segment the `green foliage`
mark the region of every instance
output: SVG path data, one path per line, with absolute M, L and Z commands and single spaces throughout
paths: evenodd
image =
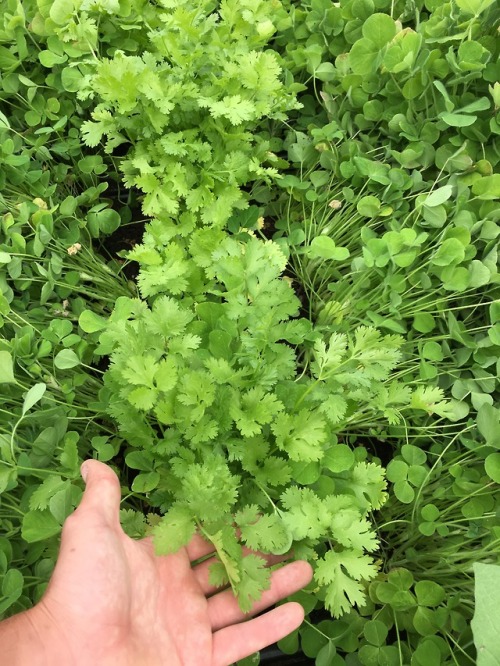
M 286 65 L 298 80 L 313 84 L 315 96 L 319 99 L 319 87 L 325 110 L 313 111 L 315 100 L 311 97 L 303 97 L 304 111 L 299 118 L 289 154 L 291 161 L 311 163 L 315 150 L 306 150 L 307 144 L 325 152 L 322 156 L 323 167 L 336 169 L 349 179 L 358 170 L 352 160 L 353 155 L 369 155 L 370 150 L 382 148 L 385 157 L 396 167 L 419 170 L 424 181 L 433 182 L 440 173 L 453 173 L 472 170 L 479 181 L 485 158 L 491 170 L 499 161 L 498 140 L 499 126 L 495 84 L 499 79 L 497 29 L 499 14 L 495 2 L 474 3 L 474 11 L 467 2 L 419 3 L 377 1 L 343 0 L 335 6 L 321 2 L 308 2 L 299 7 L 287 0 L 277 22 L 280 29 L 276 42 Z M 299 141 L 300 132 L 310 128 L 314 127 L 313 138 L 302 137 L 301 160 L 294 147 Z M 332 150 L 329 142 L 334 138 L 344 140 L 337 150 Z M 328 134 L 322 133 L 320 125 L 328 125 Z
M 23 8 L 17 3 L 2 3 L 3 44 L 0 56 L 2 110 L 0 129 L 0 365 L 3 410 L 0 419 L 0 616 L 9 615 L 30 607 L 43 593 L 57 557 L 60 526 L 80 501 L 79 463 L 85 457 L 107 453 L 109 461 L 121 444 L 101 419 L 97 425 L 97 411 L 90 406 L 101 386 L 96 374 L 85 369 L 93 354 L 93 344 L 78 330 L 77 317 L 86 304 L 103 312 L 118 296 L 135 292 L 115 275 L 115 271 L 93 252 L 89 236 L 102 233 L 97 224 L 91 231 L 93 208 L 107 185 L 98 182 L 96 176 L 104 170 L 97 162 L 84 164 L 76 128 L 69 125 L 68 116 L 76 117 L 76 103 L 64 94 L 52 73 L 44 72 L 37 59 L 37 49 L 27 49 Z M 100 200 L 96 209 L 110 218 L 109 201 Z
M 122 144 L 128 147 L 126 158 L 119 163 L 126 186 L 139 188 L 144 194 L 143 211 L 147 216 L 173 217 L 188 209 L 206 224 L 221 226 L 227 222 L 233 209 L 247 208 L 248 203 L 242 187 L 256 180 L 270 180 L 278 175 L 270 144 L 254 133 L 263 119 L 286 120 L 285 112 L 298 107 L 293 94 L 299 87 L 282 82 L 282 69 L 274 51 L 264 48 L 274 33 L 273 14 L 278 3 L 272 0 L 238 2 L 227 0 L 215 11 L 214 3 L 185 1 L 156 7 L 151 24 L 138 6 L 133 8 L 125 24 L 111 21 L 122 33 L 134 26 L 135 53 L 130 54 L 119 48 L 113 49 L 112 56 L 84 62 L 85 74 L 78 88 L 78 99 L 98 101 L 90 119 L 82 124 L 82 135 L 87 146 L 95 147 L 105 138 L 105 151 L 110 153 Z M 63 36 L 68 17 L 61 16 L 56 33 Z M 71 19 L 88 14 L 71 11 Z
M 484 460 L 489 448 L 474 441 L 474 424 L 469 433 L 461 436 L 464 452 L 460 453 L 438 441 L 429 443 L 429 454 L 423 450 L 424 441 L 419 442 L 420 446 L 406 445 L 402 447 L 405 462 L 412 470 L 409 474 L 416 486 L 415 499 L 408 510 L 389 489 L 389 499 L 380 510 L 377 519 L 383 568 L 369 585 L 369 598 L 356 610 L 350 610 L 340 618 L 313 622 L 321 604 L 309 588 L 291 597 L 303 605 L 308 619 L 296 634 L 279 643 L 284 653 L 294 653 L 301 647 L 303 652 L 320 665 L 328 654 L 335 664 L 349 663 L 349 655 L 354 653 L 361 664 L 385 663 L 448 664 L 475 664 L 471 628 L 474 594 L 473 568 L 487 574 L 497 571 L 493 564 L 476 565 L 480 561 L 498 563 L 498 493 L 494 493 L 494 485 L 485 482 Z M 475 632 L 488 627 L 477 619 L 472 626 Z M 481 583 L 476 576 L 476 590 L 482 595 Z M 327 567 L 325 575 L 334 575 Z
M 498 616 L 496 611 L 500 594 L 500 568 L 496 565 L 476 563 L 474 567 L 475 581 L 475 594 L 476 608 L 474 617 L 472 621 L 472 628 L 478 656 L 477 663 L 480 666 L 498 663 L 500 656 L 497 639 L 498 633 Z
M 63 522 L 77 505 L 81 496 L 79 465 L 83 458 L 99 454 L 106 439 L 115 456 L 120 443 L 101 419 L 97 422 L 99 412 L 91 407 L 101 383 L 82 366 L 92 359 L 92 345 L 78 334 L 76 314 L 86 301 L 91 304 L 92 294 L 83 297 L 79 281 L 64 286 L 64 305 L 57 287 L 54 293 L 43 300 L 35 278 L 29 291 L 19 289 L 17 277 L 13 280 L 7 268 L 0 274 L 11 302 L 4 295 L 0 336 L 0 364 L 2 371 L 2 413 L 0 421 L 0 522 L 3 539 L 0 558 L 1 614 L 8 615 L 26 608 L 41 597 L 57 557 L 59 536 Z M 22 256 L 27 275 L 43 275 L 43 267 L 59 257 L 62 275 L 67 270 L 82 267 L 82 258 L 60 255 L 53 245 L 47 257 Z M 99 259 L 88 253 L 85 257 L 85 269 L 99 281 L 99 276 L 107 275 L 108 296 L 113 295 L 112 280 Z M 127 289 L 115 283 L 114 292 L 127 293 Z
M 305 607 L 306 624 L 279 644 L 287 654 L 301 650 L 319 666 L 349 664 L 471 664 L 475 657 L 470 623 L 473 607 L 473 564 L 498 562 L 500 465 L 498 393 L 500 330 L 498 247 L 499 150 L 498 9 L 490 0 L 417 1 L 387 0 L 234 1 L 62 0 L 0 1 L 0 391 L 0 617 L 27 608 L 41 597 L 55 561 L 61 524 L 80 500 L 79 462 L 86 456 L 120 464 L 122 486 L 130 489 L 120 516 L 126 532 L 136 538 L 151 533 L 159 553 L 173 552 L 199 530 L 218 552 L 209 575 L 214 586 L 231 584 L 244 611 L 269 587 L 269 570 L 256 551 L 309 559 L 316 570 L 313 583 L 293 597 Z
M 279 181 L 282 195 L 255 189 L 265 220 L 275 220 L 274 239 L 290 258 L 295 282 L 305 291 L 304 306 L 317 331 L 347 335 L 360 326 L 374 326 L 386 333 L 404 336 L 398 374 L 398 397 L 411 390 L 410 406 L 422 408 L 425 401 L 442 420 L 432 421 L 416 412 L 387 414 L 389 427 L 373 420 L 367 429 L 372 447 L 387 464 L 390 497 L 377 518 L 382 547 L 383 570 L 370 586 L 370 601 L 357 612 L 301 629 L 302 641 L 293 643 L 318 663 L 350 663 L 341 656 L 355 652 L 360 663 L 462 664 L 475 663 L 469 626 L 473 599 L 471 581 L 472 563 L 496 558 L 498 526 L 495 514 L 498 497 L 497 409 L 499 368 L 497 339 L 498 255 L 497 169 L 499 160 L 496 84 L 498 77 L 498 8 L 492 3 L 409 3 L 378 0 L 344 0 L 334 6 L 327 2 L 286 3 L 277 21 L 280 31 L 274 43 L 294 77 L 308 86 L 300 114 L 293 114 L 288 133 L 275 144 L 279 155 L 296 168 Z M 425 605 L 437 585 L 448 600 L 435 607 Z M 392 577 L 396 569 L 408 572 L 400 583 Z
M 122 434 L 137 451 L 127 454 L 127 464 L 142 471 L 132 488 L 149 493 L 149 502 L 168 511 L 153 531 L 160 552 L 187 542 L 197 523 L 216 547 L 230 581 L 244 608 L 262 586 L 246 593 L 245 562 L 231 527 L 234 513 L 245 544 L 265 552 L 282 553 L 293 543 L 311 556 L 315 547 L 328 538 L 339 546 L 318 563 L 318 581 L 328 587 L 327 605 L 336 616 L 363 599 L 363 586 L 377 571 L 368 554 L 377 546 L 365 514 L 384 503 L 384 481 L 380 468 L 357 460 L 348 447 L 337 444 L 337 435 L 352 424 L 360 425 L 364 413 L 398 423 L 400 411 L 412 408 L 412 396 L 389 378 L 400 357 L 398 336 L 383 336 L 372 327 L 359 327 L 352 336 L 333 334 L 326 341 L 304 319 L 295 319 L 300 303 L 287 282 L 280 277 L 286 260 L 276 245 L 247 236 L 243 241 L 221 236 L 217 230 L 200 230 L 185 239 L 170 232 L 163 248 L 158 243 L 161 226 L 152 221 L 141 244 L 130 255 L 142 265 L 139 280 L 143 293 L 153 294 L 150 307 L 143 301 L 121 298 L 99 338 L 98 355 L 110 355 L 111 365 L 104 378 L 103 405 L 117 421 Z M 347 567 L 347 574 L 331 578 L 326 572 L 331 557 L 340 558 L 338 567 Z M 169 276 L 184 274 L 183 299 L 175 299 L 179 287 Z M 432 411 L 431 403 L 422 396 L 418 408 Z M 293 349 L 303 345 L 303 361 Z M 91 320 L 84 311 L 80 323 Z M 217 247 L 210 255 L 204 248 Z

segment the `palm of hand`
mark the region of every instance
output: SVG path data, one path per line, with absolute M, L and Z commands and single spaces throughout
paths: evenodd
M 297 603 L 286 604 L 250 621 L 242 614 L 230 589 L 217 592 L 208 582 L 209 559 L 193 567 L 190 562 L 213 552 L 213 547 L 197 535 L 186 548 L 165 557 L 155 557 L 150 539 L 135 541 L 124 534 L 119 523 L 120 486 L 114 473 L 105 465 L 93 461 L 86 463 L 88 472 L 87 487 L 80 506 L 65 523 L 59 559 L 45 597 L 34 610 L 45 627 L 59 642 L 60 664 L 66 666 L 108 666 L 164 666 L 226 666 L 288 634 L 302 622 L 303 610 Z M 303 562 L 295 562 L 273 572 L 271 588 L 253 608 L 252 614 L 257 613 L 307 584 L 311 576 L 310 566 Z

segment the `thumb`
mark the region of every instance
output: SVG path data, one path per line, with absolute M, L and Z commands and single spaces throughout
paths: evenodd
M 86 460 L 81 467 L 81 473 L 86 485 L 84 493 L 78 510 L 80 514 L 84 512 L 90 512 L 102 516 L 107 524 L 111 526 L 115 526 L 119 524 L 119 514 L 121 495 L 121 490 L 118 478 L 114 471 L 108 466 L 103 463 L 96 460 Z

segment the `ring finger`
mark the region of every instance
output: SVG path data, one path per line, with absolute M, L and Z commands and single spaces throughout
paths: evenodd
M 271 585 L 269 589 L 264 591 L 260 599 L 254 604 L 250 613 L 242 612 L 234 595 L 230 589 L 226 590 L 214 595 L 208 599 L 208 609 L 211 625 L 214 632 L 220 629 L 245 620 L 252 616 L 257 614 L 275 604 L 279 601 L 307 585 L 312 578 L 312 570 L 310 565 L 303 561 L 295 561 L 271 573 Z

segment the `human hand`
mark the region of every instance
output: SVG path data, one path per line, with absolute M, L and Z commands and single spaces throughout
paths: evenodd
M 196 535 L 188 546 L 173 554 L 159 557 L 155 555 L 151 539 L 133 540 L 124 533 L 119 522 L 120 484 L 114 472 L 102 463 L 92 460 L 82 465 L 82 472 L 86 477 L 86 488 L 80 505 L 64 524 L 59 558 L 45 595 L 39 604 L 22 616 L 29 630 L 38 634 L 45 650 L 30 659 L 29 665 L 68 666 L 226 666 L 282 638 L 300 625 L 303 619 L 303 608 L 297 603 L 289 602 L 252 619 L 248 619 L 306 585 L 312 577 L 311 565 L 301 561 L 290 563 L 272 573 L 272 584 L 247 616 L 241 612 L 231 589 L 218 590 L 208 583 L 209 559 L 195 566 L 190 563 L 215 551 L 213 546 Z M 268 557 L 268 563 L 274 563 L 277 558 Z

